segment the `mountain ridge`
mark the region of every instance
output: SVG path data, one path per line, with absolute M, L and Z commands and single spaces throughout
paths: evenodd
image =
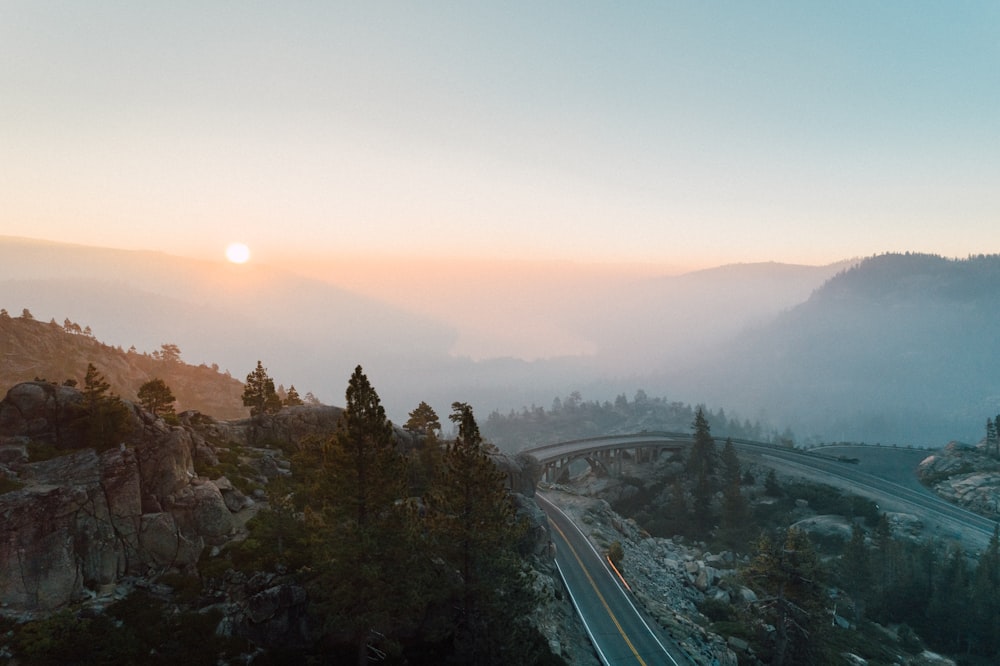
M 1000 254 L 954 260 L 932 255 L 894 253 L 870 257 L 830 279 L 807 300 L 741 337 L 734 345 L 717 353 L 712 365 L 695 363 L 688 371 L 700 377 L 698 389 L 712 399 L 749 413 L 765 408 L 772 419 L 786 422 L 803 434 L 818 433 L 826 439 L 941 446 L 954 438 L 972 442 L 981 436 L 981 424 L 1000 402 L 1000 362 L 994 356 L 996 333 L 1000 328 Z
M 5 392 L 20 383 L 39 379 L 59 384 L 68 381 L 81 383 L 91 362 L 107 380 L 112 390 L 125 399 L 136 401 L 139 388 L 146 382 L 156 378 L 164 380 L 177 400 L 177 411 L 196 410 L 221 419 L 242 419 L 249 413 L 242 403 L 243 382 L 204 364 L 195 366 L 161 353 L 152 354 L 112 347 L 86 334 L 71 332 L 67 326 L 52 322 L 46 323 L 23 316 L 14 317 L 5 311 L 0 311 L 0 391 Z

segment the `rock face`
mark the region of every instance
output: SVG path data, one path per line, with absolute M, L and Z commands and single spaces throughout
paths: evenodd
M 927 457 L 918 467 L 918 475 L 922 482 L 930 486 L 939 494 L 945 498 L 979 514 L 992 518 L 1000 518 L 1000 461 L 986 454 L 984 442 L 975 447 L 962 445 L 954 442 L 949 444 L 939 453 Z
M 119 448 L 98 453 L 86 448 L 48 460 L 30 462 L 32 444 L 59 445 L 70 449 L 75 442 L 67 440 L 66 406 L 81 400 L 77 390 L 36 381 L 13 387 L 0 405 L 0 474 L 17 479 L 24 487 L 0 496 L 0 599 L 7 610 L 48 610 L 110 588 L 123 576 L 141 574 L 152 568 L 174 567 L 192 570 L 205 546 L 225 541 L 236 527 L 231 506 L 245 509 L 247 498 L 227 502 L 219 485 L 194 473 L 193 455 L 207 444 L 194 429 L 172 426 L 132 407 L 133 433 Z M 219 483 L 230 493 L 235 489 L 222 478 Z
M 63 443 L 67 448 L 78 448 L 83 445 L 81 434 L 71 426 L 75 406 L 82 402 L 82 394 L 75 389 L 43 382 L 27 382 L 16 385 L 8 391 L 6 398 L 0 404 L 0 437 L 7 433 L 19 435 L 24 438 L 49 444 Z

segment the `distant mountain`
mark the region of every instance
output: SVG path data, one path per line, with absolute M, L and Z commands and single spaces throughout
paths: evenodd
M 711 401 L 752 415 L 764 411 L 773 422 L 789 422 L 800 436 L 815 432 L 828 441 L 836 439 L 904 444 L 943 445 L 952 439 L 979 440 L 987 417 L 1000 411 L 1000 356 L 997 352 L 1000 335 L 1000 254 L 956 261 L 925 254 L 888 254 L 869 258 L 830 279 L 806 301 L 682 371 L 691 380 L 690 389 Z
M 295 385 L 302 395 L 309 390 L 326 402 L 339 403 L 353 367 L 361 362 L 371 376 L 412 384 L 420 382 L 416 372 L 445 360 L 455 333 L 443 325 L 328 284 L 264 266 L 206 262 L 146 251 L 124 251 L 0 236 L 0 305 L 15 315 L 28 307 L 38 319 L 72 320 L 91 327 L 95 335 L 112 345 L 152 352 L 165 343 L 178 344 L 186 362 L 216 364 L 241 379 L 261 360 L 277 383 Z
M 244 418 L 248 413 L 242 402 L 243 382 L 208 366 L 193 366 L 161 354 L 143 354 L 109 346 L 82 332 L 75 332 L 74 324 L 44 322 L 23 316 L 22 312 L 9 313 L 0 311 L 0 397 L 17 383 L 39 379 L 60 383 L 73 379 L 81 386 L 89 363 L 93 363 L 108 382 L 115 393 L 134 402 L 141 384 L 155 378 L 163 379 L 177 400 L 174 407 L 179 411 L 194 409 L 221 419 Z
M 602 366 L 620 372 L 647 372 L 652 368 L 689 360 L 693 354 L 705 352 L 730 341 L 750 327 L 767 323 L 780 313 L 803 302 L 828 279 L 849 266 L 849 261 L 822 266 L 808 266 L 767 262 L 763 263 L 734 264 L 677 275 L 644 279 L 587 301 L 575 317 L 574 326 L 576 335 L 594 340 L 598 348 L 597 357 Z
M 240 381 L 261 360 L 276 382 L 339 405 L 354 365 L 362 364 L 395 422 L 405 421 L 407 412 L 425 400 L 443 415 L 454 400 L 471 403 L 480 416 L 539 405 L 580 390 L 585 400 L 604 400 L 643 389 L 649 394 L 720 409 L 782 428 L 789 424 L 798 438 L 940 445 L 950 440 L 979 438 L 986 416 L 1000 412 L 1000 355 L 995 354 L 1000 324 L 1000 258 L 993 256 L 957 261 L 929 255 L 884 255 L 857 262 L 814 267 L 768 263 L 732 265 L 683 275 L 574 288 L 564 280 L 552 288 L 543 283 L 523 296 L 540 305 L 529 309 L 548 319 L 523 323 L 498 302 L 490 321 L 531 332 L 551 325 L 572 338 L 593 342 L 595 354 L 526 361 L 514 358 L 475 360 L 451 355 L 457 331 L 441 323 L 331 285 L 267 267 L 195 261 L 154 252 L 122 251 L 0 237 L 0 305 L 15 316 L 28 307 L 40 321 L 72 319 L 109 344 L 151 353 L 165 343 L 177 344 L 186 362 L 219 366 Z M 477 307 L 491 302 L 491 293 L 483 293 Z

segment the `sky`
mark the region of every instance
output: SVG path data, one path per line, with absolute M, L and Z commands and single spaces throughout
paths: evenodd
M 404 261 L 421 275 L 440 266 L 531 265 L 611 266 L 649 274 L 754 260 L 821 264 L 888 251 L 922 251 L 958 257 L 1000 249 L 1000 3 L 990 2 L 310 2 L 63 2 L 0 0 L 0 234 L 223 260 L 226 244 L 244 241 L 254 260 L 363 284 L 375 275 L 369 267 Z

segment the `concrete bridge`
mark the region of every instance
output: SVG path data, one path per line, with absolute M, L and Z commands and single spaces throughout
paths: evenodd
M 586 438 L 533 447 L 522 451 L 533 456 L 542 465 L 544 482 L 556 482 L 571 463 L 577 460 L 586 460 L 596 474 L 620 475 L 622 462 L 626 457 L 640 462 L 657 460 L 664 451 L 679 451 L 691 445 L 694 439 L 691 433 L 651 432 Z

